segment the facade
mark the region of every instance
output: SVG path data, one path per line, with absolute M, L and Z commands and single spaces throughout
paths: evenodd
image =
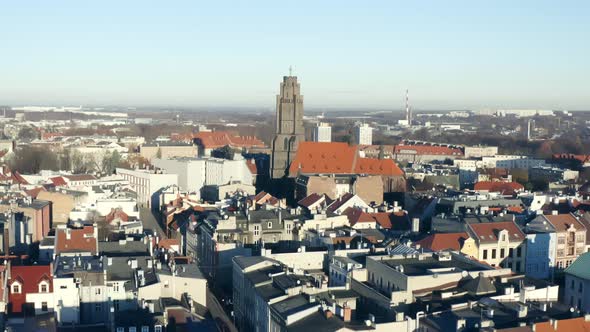
M 579 172 L 575 170 L 566 169 L 551 167 L 534 167 L 529 170 L 529 180 L 532 181 L 539 181 L 537 180 L 552 182 L 557 182 L 575 180 L 579 177 Z
M 44 266 L 37 265 L 33 266 L 10 266 L 10 278 L 8 281 L 8 286 L 9 312 L 15 314 L 34 315 L 53 311 L 54 306 L 53 295 L 53 275 L 50 266 Z
M 496 146 L 466 146 L 464 150 L 465 159 L 466 158 L 473 158 L 492 157 L 498 154 L 498 147 Z
M 544 216 L 538 216 L 527 224 L 524 230 L 526 234 L 526 267 L 525 271 L 526 275 L 536 278 L 543 279 L 548 279 L 552 277 L 554 272 L 557 239 L 555 229 L 552 224 L 548 222 Z
M 529 169 L 535 167 L 545 166 L 546 164 L 545 160 L 539 159 L 535 159 L 527 156 L 517 155 L 494 155 L 496 156 L 482 157 L 482 167 L 489 168 L 501 168 L 510 169 L 514 168 L 525 169 Z
M 162 158 L 162 159 L 178 157 L 196 157 L 198 154 L 198 149 L 196 145 L 178 142 L 170 142 L 168 143 L 160 142 L 157 143 L 147 143 L 140 146 L 140 155 L 149 161 L 153 160 L 155 158 Z
M 178 174 L 168 174 L 146 170 L 139 170 L 141 169 L 133 170 L 120 168 L 116 168 L 116 173 L 128 181 L 132 188 L 136 191 L 138 198 L 138 204 L 142 206 L 147 206 L 149 207 L 154 206 L 154 194 L 163 188 L 167 187 L 170 185 L 178 185 Z
M 489 264 L 493 267 L 501 267 L 510 269 L 515 272 L 523 272 L 525 268 L 526 243 L 524 234 L 522 232 L 514 222 L 484 222 L 480 223 L 467 223 L 467 227 L 468 231 L 475 242 L 478 249 L 476 258 Z
M 287 174 L 287 170 L 295 156 L 300 142 L 305 140 L 305 135 L 303 124 L 303 97 L 300 93 L 300 85 L 297 81 L 297 77 L 293 76 L 285 76 L 280 86 L 280 93 L 277 97 L 276 118 L 276 133 L 272 143 L 271 169 L 270 173 L 272 179 L 278 179 L 283 177 Z
M 324 123 L 320 122 L 312 129 L 312 141 L 317 142 L 331 142 L 331 135 L 332 135 L 331 131 L 331 127 L 328 123 Z
M 215 185 L 215 186 L 233 183 L 253 184 L 255 180 L 255 176 L 248 165 L 249 161 L 242 158 L 231 160 L 208 157 L 203 157 L 199 158 L 184 158 L 162 159 L 154 159 L 152 163 L 155 166 L 164 170 L 169 174 L 178 174 L 178 185 L 181 191 L 198 192 L 205 186 Z
M 372 137 L 372 133 L 373 129 L 367 124 L 359 124 L 354 128 L 354 132 L 355 144 L 358 145 L 372 145 L 372 141 L 373 141 Z
M 590 312 L 590 253 L 584 253 L 575 260 L 565 271 L 564 295 L 563 302 L 574 308 L 583 312 Z
M 558 214 L 556 210 L 550 215 L 543 215 L 538 218 L 551 224 L 555 230 L 557 241 L 555 259 L 555 266 L 557 270 L 562 270 L 568 267 L 580 255 L 586 251 L 586 233 L 587 231 L 584 225 L 572 214 Z

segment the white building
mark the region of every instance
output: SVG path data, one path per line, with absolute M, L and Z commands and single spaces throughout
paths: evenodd
M 178 184 L 178 174 L 167 174 L 160 172 L 155 172 L 152 170 L 137 169 L 133 170 L 121 168 L 117 168 L 116 173 L 124 178 L 136 192 L 138 197 L 138 204 L 144 206 L 152 206 L 152 196 L 161 189 L 174 184 Z
M 367 124 L 358 124 L 354 129 L 355 143 L 358 145 L 372 145 L 372 132 L 373 128 L 372 128 Z
M 535 159 L 527 156 L 517 155 L 495 155 L 497 156 L 482 157 L 482 166 L 488 168 L 504 168 L 508 169 L 517 168 L 527 169 L 535 167 L 545 166 L 546 164 L 545 160 L 539 159 Z
M 497 155 L 498 153 L 498 147 L 496 146 L 466 146 L 464 152 L 465 158 L 473 158 L 492 157 Z
M 178 185 L 181 191 L 195 192 L 199 192 L 203 186 L 214 185 L 224 185 L 233 182 L 239 182 L 245 184 L 254 184 L 255 176 L 248 165 L 251 161 L 243 159 L 230 160 L 210 157 L 201 157 L 199 158 L 185 158 L 153 159 L 153 165 L 169 173 L 178 175 Z
M 312 141 L 317 142 L 331 142 L 331 127 L 328 123 L 324 123 L 320 122 L 313 128 L 312 133 Z

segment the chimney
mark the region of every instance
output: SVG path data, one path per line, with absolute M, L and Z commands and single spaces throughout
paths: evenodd
M 66 228 L 66 240 L 71 240 L 71 230 L 68 228 Z
M 420 219 L 418 218 L 414 218 L 413 217 L 411 226 L 412 228 L 412 232 L 414 233 L 418 233 L 420 230 Z
M 346 322 L 350 322 L 352 317 L 352 311 L 350 307 L 344 307 L 343 310 L 343 321 Z

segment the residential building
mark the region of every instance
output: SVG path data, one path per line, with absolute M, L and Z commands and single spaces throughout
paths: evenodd
M 590 312 L 590 253 L 586 252 L 578 257 L 570 266 L 565 269 L 564 274 L 565 272 L 564 293 L 563 302 L 576 309 L 586 313 Z
M 191 143 L 173 142 L 158 142 L 156 143 L 145 143 L 140 146 L 139 152 L 141 156 L 149 161 L 153 160 L 155 158 L 159 158 L 164 159 L 178 157 L 187 157 L 189 158 L 198 156 L 198 148 Z
M 96 224 L 92 225 L 87 225 L 77 229 L 68 227 L 64 225 L 60 225 L 56 230 L 55 241 L 55 255 L 70 256 L 90 256 L 98 254 L 98 228 Z
M 555 230 L 557 240 L 555 260 L 555 266 L 558 270 L 562 270 L 566 268 L 580 255 L 586 251 L 586 236 L 587 230 L 583 224 L 572 213 L 564 214 L 558 214 L 556 210 L 550 215 L 543 215 L 539 216 L 540 220 L 546 221 L 552 225 Z
M 515 168 L 524 169 L 529 169 L 534 167 L 545 166 L 546 164 L 545 160 L 541 159 L 537 159 L 526 156 L 518 155 L 496 155 L 492 156 L 482 157 L 482 167 L 489 168 L 500 168 L 511 169 Z
M 496 146 L 467 146 L 464 148 L 464 152 L 465 158 L 473 158 L 492 157 L 496 155 L 498 155 L 498 147 Z
M 510 269 L 515 272 L 525 272 L 526 243 L 525 236 L 514 222 L 483 222 L 481 223 L 467 223 L 467 229 L 471 236 L 475 241 L 477 249 L 477 254 L 476 258 L 489 264 L 494 267 L 502 267 Z
M 324 123 L 320 122 L 315 126 L 313 127 L 312 132 L 312 141 L 317 142 L 330 142 L 332 141 L 331 134 L 331 127 L 328 123 Z
M 532 181 L 558 182 L 565 181 L 569 181 L 576 180 L 579 176 L 579 172 L 575 170 L 566 169 L 544 166 L 539 167 L 534 167 L 529 169 L 529 180 Z
M 53 291 L 53 275 L 50 266 L 35 265 L 33 266 L 10 266 L 10 277 L 8 281 L 8 287 L 9 313 L 15 314 L 34 315 L 53 311 L 54 306 Z
M 372 134 L 373 129 L 368 124 L 364 123 L 362 124 L 357 124 L 354 128 L 354 132 L 355 144 L 358 145 L 372 145 L 373 137 L 372 139 L 373 133 Z
M 544 216 L 540 215 L 525 225 L 524 231 L 526 235 L 526 267 L 525 272 L 527 276 L 542 279 L 548 279 L 553 277 L 554 271 L 556 264 L 556 254 L 557 238 L 554 226 L 547 220 Z
M 146 170 L 141 170 L 139 169 L 133 170 L 121 168 L 117 168 L 116 173 L 128 181 L 132 188 L 136 191 L 138 198 L 138 204 L 142 206 L 154 207 L 159 205 L 159 202 L 153 200 L 157 200 L 155 194 L 163 188 L 165 188 L 171 185 L 178 185 L 178 174 L 166 174 L 158 171 Z

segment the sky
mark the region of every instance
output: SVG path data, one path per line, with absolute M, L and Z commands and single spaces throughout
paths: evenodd
M 197 1 L 104 0 L 100 1 L 0 1 L 0 105 L 98 105 L 216 107 L 262 107 L 274 109 L 280 82 L 291 65 L 300 82 L 306 108 L 339 108 L 400 109 L 404 108 L 405 90 L 409 89 L 410 101 L 415 109 L 459 109 L 512 108 L 590 110 L 590 1 L 452 1 L 394 1 L 299 0 L 295 1 Z

